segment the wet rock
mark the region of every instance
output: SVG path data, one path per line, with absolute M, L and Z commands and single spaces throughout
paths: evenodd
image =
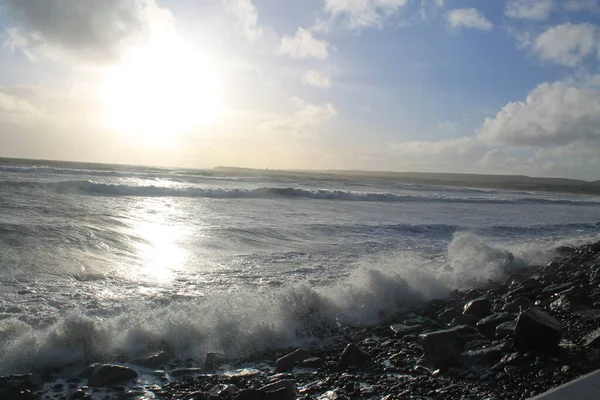
M 262 387 L 261 389 L 245 390 L 239 391 L 238 398 L 240 400 L 296 400 L 298 393 L 294 383 L 290 380 L 282 380 Z
M 170 356 L 166 352 L 162 351 L 160 352 L 145 358 L 133 361 L 133 364 L 139 365 L 148 368 L 158 368 L 166 364 L 170 360 Z
M 471 327 L 465 326 L 458 326 L 444 330 L 426 333 L 421 335 L 424 354 L 428 364 L 434 368 L 447 368 L 461 363 L 461 354 L 465 345 L 465 335 L 468 328 L 475 330 Z
M 0 377 L 0 399 L 13 399 L 26 400 L 39 398 L 35 396 L 31 393 L 42 388 L 43 384 L 42 376 L 35 374 L 17 374 L 15 375 L 11 375 Z
M 550 294 L 559 293 L 572 287 L 576 285 L 576 283 L 572 282 L 566 282 L 564 283 L 550 285 L 541 290 L 543 294 Z
M 482 335 L 490 337 L 495 335 L 496 327 L 502 323 L 510 321 L 515 319 L 514 315 L 509 313 L 504 312 L 500 313 L 494 314 L 484 318 L 477 323 L 476 326 L 477 331 Z
M 558 270 L 560 266 L 557 262 L 549 262 L 549 263 L 545 265 L 542 269 L 542 272 L 545 274 L 555 274 Z
M 599 347 L 600 349 L 600 328 L 599 328 L 587 334 L 583 339 L 583 342 L 584 346 L 598 349 Z
M 275 371 L 278 373 L 291 371 L 294 367 L 296 365 L 301 362 L 310 357 L 310 352 L 304 349 L 298 349 L 280 358 L 276 362 Z
M 173 377 L 179 377 L 191 375 L 196 374 L 202 374 L 205 370 L 201 368 L 178 368 L 178 369 L 171 370 L 169 374 Z
M 452 326 L 459 326 L 464 325 L 475 326 L 477 323 L 481 318 L 478 317 L 474 315 L 466 314 L 465 315 L 461 315 L 453 319 L 450 324 Z
M 88 377 L 88 385 L 93 387 L 106 386 L 124 382 L 138 377 L 138 373 L 134 370 L 130 368 L 118 365 L 110 364 L 93 364 L 87 368 L 81 376 Z
M 227 357 L 224 355 L 220 353 L 212 352 L 208 352 L 205 357 L 205 361 L 204 366 L 206 370 L 210 371 L 214 371 L 220 367 L 227 362 Z
M 391 325 L 390 328 L 394 333 L 397 338 L 401 338 L 407 335 L 412 334 L 419 333 L 425 328 L 421 327 L 423 326 L 417 325 L 416 325 L 394 324 L 396 325 Z
M 533 302 L 528 298 L 526 297 L 520 296 L 509 302 L 508 302 L 503 306 L 502 311 L 509 312 L 519 312 L 521 308 L 525 309 L 530 307 L 533 306 Z
M 302 367 L 311 368 L 319 368 L 323 366 L 324 362 L 320 357 L 311 357 L 302 361 L 301 364 Z
M 438 315 L 437 319 L 440 323 L 444 324 L 448 324 L 452 322 L 453 319 L 460 316 L 461 314 L 459 310 L 455 308 L 449 308 L 444 311 Z
M 516 350 L 523 351 L 537 350 L 542 351 L 555 349 L 558 345 L 562 334 L 560 323 L 554 318 L 545 312 L 537 308 L 532 307 L 520 313 L 517 320 L 514 336 L 514 343 Z
M 464 307 L 463 314 L 468 315 L 473 315 L 480 318 L 484 318 L 492 313 L 492 305 L 489 299 L 485 298 L 481 298 L 470 301 Z
M 496 331 L 495 331 L 497 340 L 501 340 L 507 338 L 513 337 L 515 329 L 516 329 L 516 322 L 514 321 L 508 321 L 500 324 L 496 327 Z
M 90 399 L 92 398 L 88 395 L 87 395 L 85 391 L 81 389 L 78 389 L 70 395 L 68 399 L 71 400 L 79 400 Z
M 480 349 L 472 350 L 467 351 L 462 354 L 465 362 L 474 364 L 493 365 L 497 363 L 501 360 L 504 355 L 505 351 L 505 347 L 501 345 L 498 346 L 488 347 Z
M 348 344 L 341 355 L 338 364 L 338 368 L 345 368 L 353 366 L 361 367 L 371 362 L 371 358 L 369 354 L 359 346 L 355 344 Z

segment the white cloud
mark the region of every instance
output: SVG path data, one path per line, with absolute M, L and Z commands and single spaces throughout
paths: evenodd
M 587 23 L 577 24 L 566 23 L 561 25 L 555 26 L 548 29 L 537 37 L 532 47 L 542 60 L 551 61 L 568 66 L 575 66 L 594 51 L 598 38 L 598 28 L 593 25 Z
M 510 156 L 505 150 L 498 149 L 494 149 L 485 153 L 476 163 L 479 166 L 485 169 L 497 170 L 501 170 L 506 169 L 512 167 L 516 165 L 517 161 L 514 157 Z
M 0 119 L 5 120 L 13 120 L 17 119 L 21 120 L 25 120 L 43 115 L 43 112 L 26 100 L 5 91 L 0 91 Z
M 273 134 L 280 134 L 296 136 L 314 135 L 316 128 L 331 119 L 335 117 L 338 113 L 335 107 L 330 103 L 319 105 L 313 104 L 294 96 L 291 100 L 295 103 L 298 110 L 289 116 L 281 115 L 269 116 L 269 118 L 259 125 L 259 130 L 266 133 Z
M 353 29 L 374 26 L 380 27 L 384 18 L 394 14 L 407 4 L 408 0 L 325 0 L 325 9 L 334 17 L 340 17 L 346 19 L 350 28 Z
M 235 17 L 242 32 L 247 39 L 251 41 L 255 41 L 263 35 L 263 29 L 258 24 L 258 11 L 251 0 L 227 0 L 227 5 L 230 12 Z
M 324 88 L 328 88 L 332 86 L 331 78 L 323 72 L 311 70 L 307 70 L 305 77 L 305 82 L 309 85 L 315 87 Z
M 315 38 L 310 31 L 303 28 L 299 28 L 293 38 L 287 35 L 282 38 L 280 44 L 280 51 L 282 54 L 286 54 L 294 58 L 311 58 L 324 59 L 328 57 L 328 43 L 324 41 Z
M 536 20 L 546 20 L 555 8 L 556 4 L 555 0 L 509 0 L 506 6 L 505 14 L 510 17 L 514 18 Z
M 488 31 L 492 29 L 493 27 L 492 23 L 486 19 L 484 15 L 475 8 L 469 8 L 467 9 L 455 9 L 449 12 L 446 16 L 446 18 L 451 27 L 455 28 L 459 28 L 463 27 L 482 30 Z
M 18 48 L 28 52 L 41 54 L 59 60 L 67 62 L 72 60 L 98 62 L 113 61 L 119 57 L 124 46 L 140 40 L 147 39 L 149 35 L 162 33 L 166 29 L 172 29 L 173 17 L 169 11 L 158 7 L 154 0 L 97 0 L 91 1 L 70 0 L 50 1 L 4 0 L 3 8 L 10 23 L 14 25 L 8 32 L 8 40 L 5 45 L 14 49 Z
M 565 82 L 543 83 L 532 91 L 524 102 L 513 102 L 508 104 L 493 118 L 486 118 L 479 135 L 485 141 L 492 144 L 498 144 L 514 147 L 532 147 L 563 146 L 579 143 L 600 149 L 600 89 L 593 87 L 579 87 Z

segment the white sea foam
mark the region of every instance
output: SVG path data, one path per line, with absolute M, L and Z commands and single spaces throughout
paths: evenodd
M 105 318 L 86 317 L 83 311 L 72 311 L 47 328 L 35 328 L 15 319 L 0 320 L 0 338 L 2 342 L 0 372 L 4 373 L 83 363 L 98 360 L 109 360 L 124 357 L 130 360 L 163 349 L 168 349 L 181 360 L 190 357 L 200 360 L 207 351 L 221 351 L 231 356 L 241 356 L 260 349 L 311 343 L 310 331 L 320 327 L 331 327 L 337 324 L 369 324 L 378 322 L 382 317 L 399 310 L 417 306 L 428 299 L 445 296 L 450 289 L 465 288 L 485 282 L 489 279 L 500 279 L 512 269 L 527 265 L 529 255 L 537 261 L 546 260 L 551 256 L 539 248 L 531 252 L 533 246 L 522 246 L 512 249 L 497 247 L 472 234 L 459 232 L 449 246 L 447 257 L 429 258 L 411 252 L 401 252 L 384 258 L 363 259 L 346 278 L 325 287 L 311 286 L 305 282 L 292 282 L 280 288 L 217 294 L 196 301 L 176 302 L 160 307 L 146 303 L 130 307 L 116 316 Z

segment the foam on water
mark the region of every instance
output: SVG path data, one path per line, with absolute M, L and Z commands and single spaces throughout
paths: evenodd
M 147 302 L 129 306 L 114 316 L 105 318 L 90 317 L 74 303 L 72 311 L 47 328 L 37 328 L 14 318 L 0 320 L 0 373 L 23 372 L 55 366 L 81 365 L 91 361 L 125 359 L 132 360 L 166 348 L 182 360 L 192 357 L 201 361 L 206 351 L 220 351 L 232 356 L 246 355 L 259 349 L 314 343 L 315 338 L 311 334 L 315 329 L 333 327 L 339 324 L 371 324 L 396 311 L 416 306 L 429 299 L 444 296 L 452 289 L 469 287 L 493 279 L 498 280 L 512 270 L 529 264 L 547 261 L 551 255 L 542 244 L 521 245 L 510 248 L 502 248 L 471 233 L 457 233 L 444 257 L 428 257 L 410 252 L 400 252 L 381 258 L 364 259 L 344 278 L 327 286 L 312 286 L 306 282 L 291 283 L 282 287 L 217 293 L 209 297 L 188 301 L 177 301 L 161 306 Z

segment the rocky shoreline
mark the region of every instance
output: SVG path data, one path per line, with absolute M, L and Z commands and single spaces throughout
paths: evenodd
M 9 400 L 48 399 L 235 399 L 239 400 L 348 399 L 526 399 L 600 368 L 600 242 L 576 248 L 559 247 L 556 260 L 542 267 L 529 267 L 509 276 L 505 281 L 466 291 L 455 291 L 448 298 L 432 300 L 419 310 L 393 315 L 380 324 L 366 327 L 344 326 L 321 333 L 328 344 L 304 349 L 294 348 L 263 352 L 244 359 L 228 360 L 222 355 L 210 353 L 201 364 L 189 359 L 184 369 L 165 352 L 124 365 L 94 364 L 75 376 L 65 378 L 65 371 L 0 377 L 0 398 Z M 148 376 L 153 376 L 158 384 L 149 384 Z

